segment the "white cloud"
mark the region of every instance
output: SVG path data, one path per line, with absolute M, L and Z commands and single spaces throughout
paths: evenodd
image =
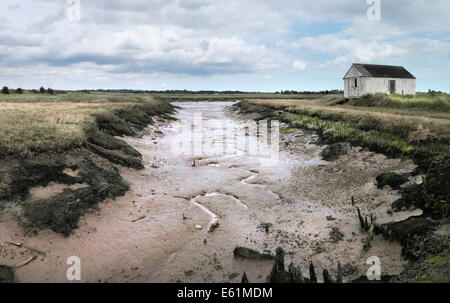
M 242 74 L 243 79 L 259 79 L 275 72 L 278 80 L 283 71 L 290 70 L 299 72 L 315 65 L 329 70 L 334 67 L 342 69 L 352 62 L 385 63 L 421 62 L 422 66 L 429 68 L 433 57 L 438 66 L 449 66 L 449 52 L 450 4 L 448 0 L 434 0 L 432 5 L 423 0 L 412 1 L 408 0 L 382 1 L 382 21 L 376 22 L 366 20 L 367 1 L 342 0 L 338 1 L 320 0 L 245 0 L 218 1 L 214 0 L 110 0 L 82 1 L 81 22 L 70 22 L 66 15 L 67 5 L 65 0 L 11 0 L 0 2 L 0 78 L 7 79 L 17 77 L 57 81 L 56 74 L 69 75 L 75 79 L 101 79 L 113 81 L 133 78 L 145 84 L 147 78 L 164 75 L 176 77 L 220 75 L 224 76 Z M 155 83 L 156 88 L 163 82 L 172 87 L 176 87 L 165 78 Z M 253 73 L 257 77 L 247 77 Z M 341 31 L 336 32 L 336 25 Z
M 292 64 L 293 69 L 296 71 L 304 71 L 306 68 L 306 63 L 302 61 L 296 60 L 294 60 Z
M 393 61 L 405 60 L 430 56 L 446 56 L 450 51 L 450 43 L 443 41 L 433 39 L 421 38 L 401 38 L 394 40 L 390 39 L 382 40 L 371 39 L 370 37 L 359 37 L 349 36 L 346 31 L 334 34 L 326 34 L 313 37 L 307 37 L 299 39 L 291 44 L 291 47 L 295 49 L 308 49 L 320 53 L 325 54 L 333 58 L 321 63 L 319 67 L 336 66 L 345 66 L 351 63 L 357 62 L 364 63 L 384 63 L 389 64 Z

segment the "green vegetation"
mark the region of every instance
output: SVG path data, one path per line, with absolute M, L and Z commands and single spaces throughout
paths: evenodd
M 413 265 L 412 268 L 413 272 L 417 271 L 422 274 L 411 279 L 411 282 L 422 283 L 449 283 L 450 281 L 449 275 L 450 261 L 450 247 L 449 247 L 439 254 L 429 257 L 424 260 Z
M 144 119 L 144 114 L 162 114 L 168 110 L 169 104 L 154 100 L 150 95 L 107 94 L 91 94 L 73 93 L 48 95 L 26 93 L 22 95 L 0 95 L 0 158 L 11 157 L 16 157 L 24 158 L 40 154 L 52 154 L 81 147 L 86 144 L 89 134 L 97 128 L 109 128 L 108 132 L 118 135 L 126 134 L 130 135 L 134 133 L 125 120 L 140 125 L 151 122 L 148 118 Z
M 354 99 L 348 102 L 348 105 L 355 106 L 378 107 L 414 109 L 420 109 L 428 111 L 437 111 L 450 112 L 450 95 L 446 94 L 419 94 L 416 96 L 388 95 L 384 94 L 376 94 L 374 95 L 366 95 L 358 99 Z
M 189 271 L 185 271 L 184 274 L 186 277 L 190 277 L 194 275 L 195 274 L 194 270 L 187 270 Z
M 2 94 L 10 94 L 9 88 L 5 86 L 2 88 Z
M 114 163 L 138 169 L 143 168 L 141 154 L 126 142 L 113 136 L 134 135 L 153 121 L 152 116 L 168 117 L 173 112 L 173 108 L 169 103 L 156 101 L 149 95 L 132 96 L 124 94 L 87 94 L 77 93 L 34 95 L 28 93 L 21 95 L 0 97 L 0 160 L 4 165 L 0 165 L 0 207 L 6 202 L 20 202 L 23 223 L 29 231 L 36 232 L 47 228 L 67 236 L 77 227 L 79 219 L 84 213 L 106 199 L 123 195 L 130 187 L 121 177 Z M 49 198 L 44 199 L 30 200 L 30 187 L 45 186 L 52 182 L 68 185 L 81 184 L 87 185 L 74 189 L 67 189 Z M 67 169 L 78 172 L 73 175 L 63 173 Z
M 288 124 L 288 128 L 299 128 L 312 130 L 319 133 L 323 141 L 329 144 L 346 142 L 394 157 L 411 157 L 420 168 L 427 173 L 423 188 L 425 199 L 424 210 L 436 217 L 450 217 L 450 179 L 448 163 L 450 163 L 450 118 L 434 118 L 424 115 L 438 109 L 443 113 L 449 115 L 450 111 L 448 95 L 440 94 L 426 94 L 415 97 L 387 96 L 382 95 L 368 96 L 345 103 L 338 96 L 318 97 L 312 100 L 244 100 L 235 106 L 243 114 L 256 113 L 263 118 L 277 118 Z M 395 113 L 385 111 L 388 106 L 405 108 L 406 112 Z M 410 111 L 416 111 L 414 115 L 410 115 Z M 385 103 L 386 98 L 391 101 Z

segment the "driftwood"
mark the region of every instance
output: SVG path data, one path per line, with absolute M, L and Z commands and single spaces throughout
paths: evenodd
M 288 271 L 285 270 L 285 265 L 284 260 L 285 254 L 282 248 L 280 247 L 276 249 L 276 254 L 272 270 L 267 278 L 267 282 L 272 283 L 317 283 L 317 278 L 314 265 L 311 261 L 309 269 L 310 275 L 309 279 L 305 278 L 302 274 L 299 266 L 296 266 L 291 262 L 288 268 Z M 342 268 L 339 262 L 337 272 L 336 281 L 333 280 L 330 274 L 327 269 L 323 269 L 323 277 L 324 283 L 342 283 Z
M 299 266 L 295 266 L 292 262 L 289 266 L 289 268 L 288 272 L 290 273 L 291 283 L 304 283 L 305 281 L 305 279 L 303 277 Z
M 310 282 L 313 283 L 317 283 L 317 278 L 315 273 L 315 269 L 313 264 L 311 261 L 309 269 L 310 275 Z
M 329 270 L 324 269 L 323 272 L 323 277 L 324 283 L 333 283 L 333 281 L 328 271 Z
M 357 211 L 360 224 L 361 228 L 364 229 L 365 227 L 365 225 L 363 217 L 362 218 L 361 213 L 359 207 L 357 207 Z
M 336 279 L 336 283 L 342 283 L 342 270 L 341 265 L 342 264 L 338 263 L 338 270 Z
M 16 265 L 16 268 L 22 267 L 28 264 L 37 258 L 37 256 L 33 256 L 28 259 Z
M 144 215 L 138 218 L 133 220 L 132 222 L 134 223 L 143 219 L 147 216 Z
M 366 251 L 371 247 L 371 241 L 373 240 L 375 224 L 375 220 L 371 222 L 370 227 L 368 231 L 368 235 L 365 241 L 363 249 Z
M 37 249 L 31 247 L 25 244 L 17 242 L 5 241 L 5 243 L 19 247 L 25 248 L 27 250 L 31 251 L 44 255 L 46 255 L 46 253 Z
M 253 249 L 248 248 L 244 247 L 236 247 L 233 252 L 234 256 L 234 257 L 238 258 L 247 259 L 266 260 L 271 260 L 275 258 L 271 254 L 261 253 Z
M 5 241 L 5 243 L 20 247 L 22 247 L 22 243 L 15 242 Z
M 276 250 L 276 255 L 274 263 L 270 274 L 267 280 L 271 283 L 291 283 L 291 273 L 286 272 L 285 269 L 284 260 L 285 254 L 282 248 L 278 247 Z
M 242 278 L 241 283 L 249 283 L 249 281 L 245 272 L 244 271 Z

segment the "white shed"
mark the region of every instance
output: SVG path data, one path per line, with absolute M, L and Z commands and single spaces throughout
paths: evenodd
M 416 95 L 416 78 L 403 67 L 401 66 L 378 65 L 368 64 L 352 64 L 352 66 L 344 77 L 344 97 L 349 98 L 357 98 L 367 94 L 383 93 L 387 94 Z

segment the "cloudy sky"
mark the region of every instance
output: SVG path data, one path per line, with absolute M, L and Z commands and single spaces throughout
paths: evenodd
M 422 92 L 429 89 L 450 91 L 450 0 L 381 0 L 381 20 L 370 20 L 367 15 L 369 0 L 89 0 L 1 0 L 0 5 L 0 86 L 35 88 L 42 85 L 59 89 L 122 88 L 163 90 L 167 89 L 269 91 L 292 89 L 297 90 L 314 90 L 343 88 L 342 78 L 352 62 L 403 65 L 417 77 L 417 89 Z

